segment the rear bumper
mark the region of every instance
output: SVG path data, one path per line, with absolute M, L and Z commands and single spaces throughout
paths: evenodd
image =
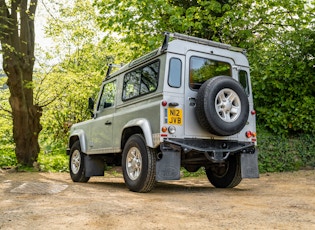
M 232 154 L 255 154 L 255 144 L 251 142 L 242 142 L 227 140 L 219 140 L 197 139 L 165 139 L 162 146 L 163 149 L 169 149 L 181 152 L 185 154 L 192 153 L 190 152 L 200 153 L 204 155 L 206 159 L 214 163 L 219 163 L 223 162 Z

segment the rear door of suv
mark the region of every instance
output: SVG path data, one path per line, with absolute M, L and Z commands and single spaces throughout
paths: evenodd
M 185 111 L 184 115 L 185 131 L 185 137 L 209 137 L 209 132 L 202 128 L 198 122 L 195 109 L 198 91 L 202 84 L 207 80 L 213 77 L 218 76 L 232 76 L 234 63 L 232 59 L 220 56 L 204 53 L 192 51 L 188 51 L 186 57 L 185 94 Z

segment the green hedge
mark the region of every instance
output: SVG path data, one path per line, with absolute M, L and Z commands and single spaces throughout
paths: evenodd
M 281 136 L 268 132 L 263 129 L 258 129 L 258 137 L 259 163 L 259 167 L 260 173 L 269 172 L 274 172 L 291 171 L 298 170 L 304 168 L 315 168 L 315 135 L 309 134 L 298 134 L 289 137 Z

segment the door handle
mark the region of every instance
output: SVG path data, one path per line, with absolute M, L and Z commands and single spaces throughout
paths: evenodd
M 106 120 L 105 125 L 111 125 L 113 123 L 109 121 L 107 121 Z

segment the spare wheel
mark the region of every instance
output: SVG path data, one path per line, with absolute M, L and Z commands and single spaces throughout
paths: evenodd
M 221 136 L 227 136 L 235 134 L 241 131 L 247 122 L 249 111 L 249 105 L 248 98 L 242 85 L 231 77 L 225 76 L 217 76 L 206 81 L 200 88 L 197 96 L 196 107 L 196 115 L 200 125 L 209 131 L 210 133 Z

